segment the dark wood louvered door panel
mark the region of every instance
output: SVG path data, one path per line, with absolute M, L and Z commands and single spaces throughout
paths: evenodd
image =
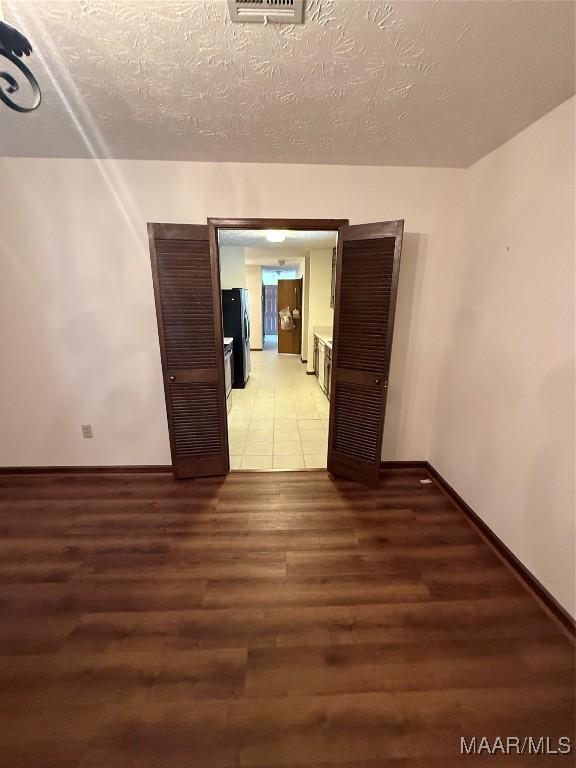
M 149 224 L 149 235 L 153 277 L 173 467 L 176 478 L 185 478 L 225 474 L 229 470 L 219 275 L 216 255 L 211 253 L 208 226 Z
M 372 224 L 347 226 L 339 228 L 332 362 L 332 387 L 328 459 L 328 470 L 334 474 L 371 484 L 378 483 L 381 459 L 382 440 L 403 229 L 403 220 Z

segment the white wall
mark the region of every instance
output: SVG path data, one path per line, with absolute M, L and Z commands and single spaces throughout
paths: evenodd
M 262 268 L 258 265 L 246 265 L 245 269 L 246 275 L 246 285 L 249 295 L 250 342 L 250 348 L 256 350 L 261 350 L 263 346 L 262 298 Z
M 303 282 L 302 297 L 302 322 L 301 359 L 306 362 L 308 357 L 309 318 L 309 297 L 310 275 L 310 258 L 308 254 L 301 262 L 299 266 L 299 272 L 298 277 L 301 277 Z
M 548 590 L 574 615 L 575 562 L 574 457 L 574 176 L 575 100 L 571 99 L 470 168 L 460 245 L 452 254 L 452 280 L 434 292 L 437 305 L 449 305 L 430 448 L 430 461 Z
M 278 279 L 282 280 L 295 279 L 299 276 L 298 271 L 298 265 L 295 265 L 294 268 L 285 268 L 279 271 L 275 270 L 270 270 L 264 267 L 262 271 L 263 283 L 270 286 L 278 285 Z
M 380 168 L 364 167 L 38 159 L 0 159 L 0 339 L 3 375 L 0 379 L 0 465 L 159 464 L 169 462 L 169 447 L 145 222 L 205 222 L 207 217 L 347 217 L 354 223 L 405 217 L 408 233 L 402 267 L 403 302 L 399 303 L 397 333 L 393 354 L 392 394 L 385 434 L 385 456 L 398 459 L 425 458 L 429 441 L 431 392 L 417 385 L 429 375 L 428 342 L 430 332 L 424 298 L 431 275 L 442 268 L 451 213 L 460 202 L 465 171 L 456 169 Z M 81 439 L 80 424 L 93 423 L 94 440 Z
M 307 349 L 313 349 L 313 333 L 315 327 L 333 327 L 333 310 L 330 306 L 332 266 L 332 248 L 325 249 L 311 249 L 309 261 L 310 265 L 310 271 L 307 324 L 308 328 L 308 336 Z M 310 355 L 307 361 L 307 371 L 314 371 L 313 355 Z
M 219 247 L 221 289 L 242 288 L 247 287 L 246 282 L 245 255 L 245 247 L 237 246 L 223 245 Z

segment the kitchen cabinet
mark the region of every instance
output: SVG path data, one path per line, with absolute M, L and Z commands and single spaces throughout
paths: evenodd
M 331 377 L 332 355 L 332 350 L 330 346 L 326 345 L 325 351 L 324 372 L 324 384 L 323 388 L 329 400 L 330 399 L 331 385 Z
M 318 380 L 319 385 L 329 399 L 330 396 L 330 388 L 332 357 L 332 349 L 331 338 L 314 333 L 314 372 Z
M 225 385 L 227 412 L 229 413 L 232 407 L 232 391 L 234 376 L 233 353 L 233 337 L 224 337 L 224 363 Z
M 318 381 L 321 388 L 325 391 L 324 383 L 325 369 L 325 351 L 326 347 L 323 341 L 319 339 L 319 350 L 318 361 L 319 365 L 318 372 Z

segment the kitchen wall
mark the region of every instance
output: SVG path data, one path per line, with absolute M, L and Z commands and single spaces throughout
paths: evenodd
M 574 548 L 576 539 L 574 492 L 574 275 L 575 238 L 574 147 L 574 99 L 571 99 L 470 168 L 461 240 L 450 261 L 451 280 L 436 292 L 437 304 L 449 307 L 429 455 L 433 465 L 552 594 L 574 615 L 576 574 Z
M 240 288 L 245 288 L 247 280 L 245 262 L 245 248 L 241 246 L 235 246 L 223 245 L 219 247 L 221 289 Z
M 395 393 L 386 424 L 385 449 L 387 458 L 424 458 L 427 453 L 432 392 L 420 382 L 434 379 L 426 285 L 448 258 L 451 213 L 460 205 L 466 170 L 395 168 L 38 159 L 4 159 L 0 161 L 0 340 L 3 374 L 0 380 L 0 465 L 59 465 L 163 464 L 170 459 L 146 228 L 146 221 L 205 223 L 207 216 L 302 217 L 348 217 L 354 223 L 404 217 L 408 233 L 402 266 L 403 302 L 399 307 L 391 386 Z M 80 424 L 93 424 L 94 439 L 82 439 Z
M 302 278 L 302 306 L 301 359 L 307 361 L 308 354 L 309 318 L 309 304 L 310 282 L 310 258 L 308 254 L 300 263 L 298 277 Z
M 309 258 L 310 270 L 308 311 L 307 323 L 308 327 L 308 334 L 307 349 L 313 350 L 313 333 L 314 327 L 322 326 L 324 327 L 333 326 L 333 310 L 330 306 L 332 269 L 332 248 L 323 249 L 311 249 Z M 314 371 L 313 355 L 309 355 L 307 362 L 307 371 Z
M 263 328 L 262 305 L 262 267 L 259 265 L 253 265 L 247 264 L 245 268 L 246 276 L 246 285 L 249 295 L 250 340 L 250 348 L 254 350 L 261 350 L 263 346 Z
M 281 270 L 278 270 L 264 266 L 262 270 L 263 282 L 266 285 L 277 285 L 279 279 L 281 280 L 296 279 L 299 275 L 298 265 L 294 265 L 294 268 L 285 268 Z

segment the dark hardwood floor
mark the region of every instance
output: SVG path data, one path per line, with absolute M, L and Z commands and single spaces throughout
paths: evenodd
M 460 737 L 574 736 L 574 646 L 435 484 L 421 485 L 424 469 L 384 472 L 379 490 L 332 479 L 325 473 L 232 474 L 228 478 L 174 482 L 168 474 L 0 476 L 0 764 L 5 768 L 329 768 L 449 768 L 453 766 L 574 765 L 574 756 L 460 756 Z

